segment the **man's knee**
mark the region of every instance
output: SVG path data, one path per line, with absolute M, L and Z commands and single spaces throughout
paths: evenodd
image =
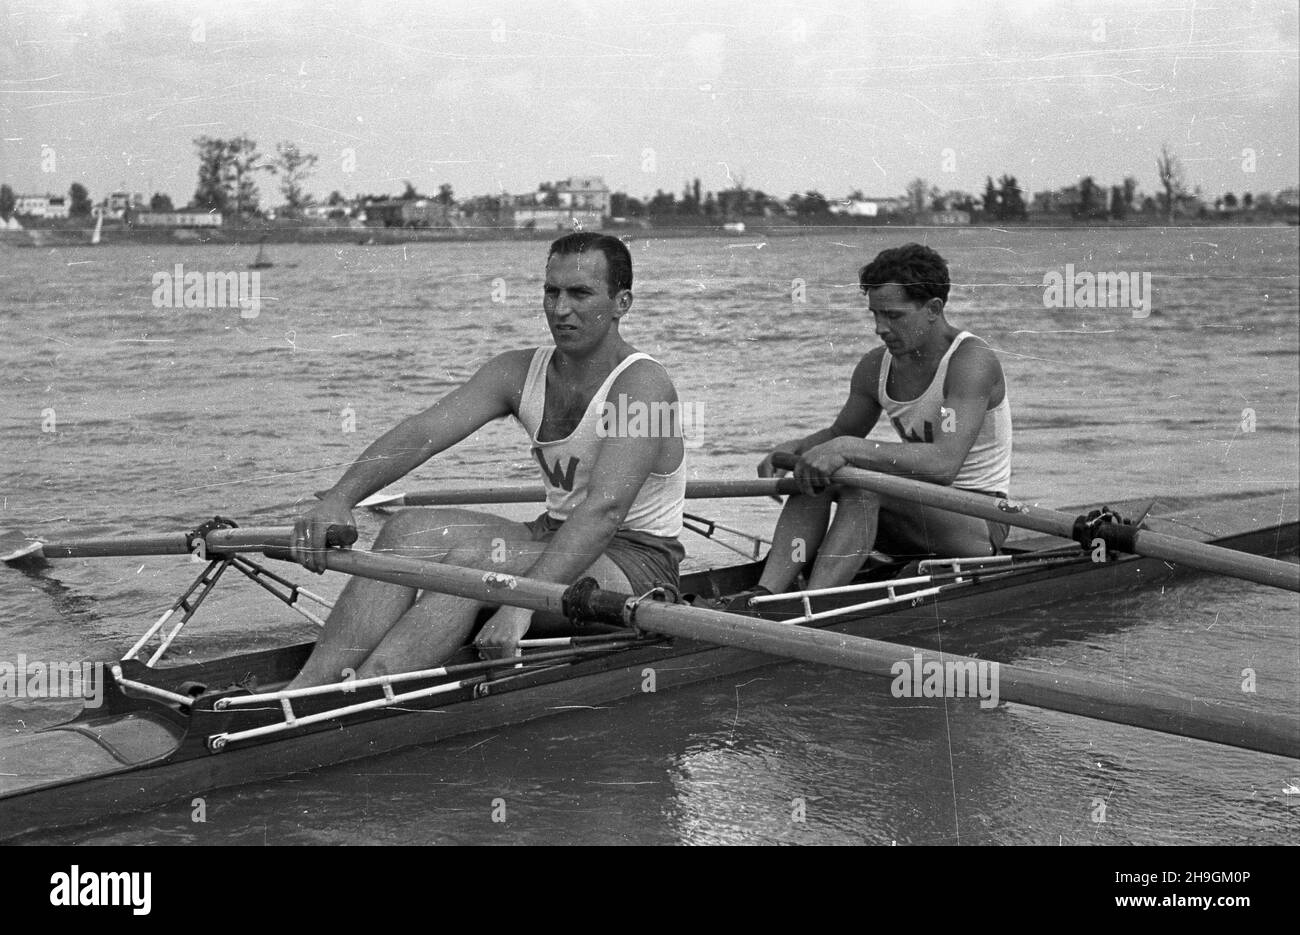
M 882 498 L 874 492 L 857 488 L 839 488 L 836 497 L 836 517 L 849 516 L 862 517 L 864 521 L 873 516 L 881 514 Z
M 512 574 L 522 574 L 537 560 L 539 549 L 531 542 L 513 542 L 503 537 L 488 540 L 481 539 L 460 543 L 448 551 L 443 560 L 447 564 L 470 568 L 475 568 Z
M 419 546 L 423 549 L 449 550 L 458 547 L 464 540 L 471 527 L 452 510 L 437 510 L 409 509 L 400 511 L 387 520 L 375 540 L 375 547 L 388 549 Z

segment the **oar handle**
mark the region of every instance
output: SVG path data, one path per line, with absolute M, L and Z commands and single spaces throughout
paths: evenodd
M 350 548 L 356 541 L 359 536 L 355 527 L 337 524 L 330 524 L 326 530 L 326 549 Z M 267 548 L 263 550 L 264 554 L 271 558 L 288 561 L 293 560 L 286 540 L 286 546 Z
M 799 456 L 789 452 L 779 451 L 772 454 L 772 463 L 775 468 L 788 471 L 794 470 L 799 460 Z

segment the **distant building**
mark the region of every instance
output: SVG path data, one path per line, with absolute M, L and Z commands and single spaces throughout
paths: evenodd
M 1300 188 L 1293 187 L 1279 191 L 1273 199 L 1274 205 L 1293 209 L 1300 208 Z
M 178 211 L 161 211 L 141 210 L 133 215 L 132 222 L 136 227 L 168 228 L 220 227 L 223 222 L 222 214 L 201 209 L 183 209 Z
M 609 213 L 610 193 L 601 176 L 576 176 L 554 183 L 546 183 L 536 192 L 511 199 L 510 209 L 514 228 L 519 229 L 564 230 L 591 230 L 603 227 Z
M 314 203 L 301 208 L 299 212 L 302 218 L 315 219 L 328 219 L 332 217 L 342 217 L 347 215 L 350 206 L 344 203 L 332 205 L 327 203 Z
M 36 218 L 43 218 L 48 216 L 50 195 L 16 195 L 12 215 Z
M 69 217 L 69 203 L 67 195 L 16 195 L 13 215 L 32 218 L 65 219 Z
M 569 231 L 598 229 L 603 226 L 605 219 L 603 214 L 597 211 L 558 207 L 532 206 L 516 206 L 512 209 L 513 226 L 518 229 L 561 230 Z
M 390 199 L 365 201 L 361 206 L 361 219 L 369 226 L 418 228 L 445 227 L 451 226 L 450 210 L 448 206 L 433 199 L 420 198 L 416 199 Z
M 602 177 L 570 177 L 555 184 L 555 191 L 561 207 L 571 208 L 576 210 L 597 212 L 603 217 L 609 213 L 610 190 L 606 187 Z
M 874 202 L 852 199 L 842 201 L 830 202 L 828 208 L 831 214 L 855 217 L 878 217 L 879 210 L 878 205 Z
M 365 200 L 360 206 L 359 218 L 369 226 L 398 227 L 403 226 L 401 212 L 403 202 L 398 199 L 389 199 L 379 200 Z
M 122 191 L 118 191 L 110 194 L 102 205 L 105 216 L 119 220 L 123 218 L 128 211 L 135 213 L 147 210 L 146 204 L 142 193 L 133 193 Z
M 841 201 L 830 202 L 828 209 L 831 214 L 853 217 L 877 217 L 901 213 L 905 207 L 905 200 L 901 198 L 883 197 L 879 198 L 846 199 Z

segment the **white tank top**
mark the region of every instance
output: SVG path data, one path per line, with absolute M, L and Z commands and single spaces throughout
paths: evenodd
M 1004 380 L 1004 398 L 999 404 L 985 412 L 981 428 L 952 485 L 956 488 L 991 493 L 1010 494 L 1012 430 L 1009 402 Z M 887 384 L 892 362 L 892 354 L 886 353 L 880 370 L 877 395 L 882 407 L 903 442 L 933 442 L 938 431 L 942 429 L 945 379 L 951 357 L 964 340 L 974 336 L 962 330 L 955 338 L 940 362 L 932 381 L 917 398 L 907 401 L 896 401 L 887 394 Z
M 595 393 L 577 427 L 566 438 L 539 442 L 538 437 L 545 409 L 546 375 L 555 348 L 538 348 L 534 353 L 521 395 L 518 418 L 529 435 L 532 455 L 541 468 L 548 513 L 557 520 L 567 520 L 575 508 L 586 499 L 591 471 L 602 441 L 601 430 L 602 406 L 617 377 L 630 365 L 640 360 L 654 360 L 644 353 L 631 354 L 616 366 Z M 681 532 L 685 493 L 685 451 L 677 469 L 668 474 L 650 473 L 620 526 L 620 531 L 636 531 L 662 537 L 676 538 Z

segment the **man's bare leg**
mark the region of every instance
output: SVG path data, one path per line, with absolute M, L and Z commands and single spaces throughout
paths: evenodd
M 851 488 L 840 488 L 835 514 L 819 550 L 809 578 L 809 589 L 837 587 L 851 582 L 874 547 L 880 520 L 881 498 L 873 492 Z
M 357 671 L 415 601 L 416 590 L 376 580 L 353 577 L 343 590 L 308 661 L 289 687 L 297 688 L 339 681 L 345 669 Z M 467 510 L 443 509 L 435 510 L 409 510 L 398 513 L 385 524 L 371 548 L 375 552 L 442 562 L 454 549 L 491 547 L 497 540 L 529 541 L 528 528 L 491 514 Z
M 466 643 L 472 633 L 480 610 L 487 605 L 483 602 L 427 591 L 400 618 L 357 671 L 358 677 L 368 677 L 432 667 L 441 664 Z M 457 549 L 447 556 L 446 563 L 516 574 L 524 574 L 544 551 L 545 542 L 517 541 L 503 543 L 507 554 L 501 555 L 502 544 L 498 543 L 494 554 L 472 547 Z M 595 578 L 602 588 L 625 592 L 631 589 L 625 574 L 606 556 L 600 556 L 584 574 Z
M 809 588 L 837 587 L 851 582 L 873 550 L 878 549 L 897 558 L 909 558 L 932 555 L 944 557 L 981 556 L 993 554 L 987 523 L 982 520 L 919 504 L 891 500 L 869 491 L 842 489 L 835 514 L 809 579 Z
M 794 495 L 788 498 L 783 508 L 773 535 L 773 544 L 758 584 L 775 594 L 787 590 L 812 557 L 817 553 L 826 534 L 834 495 L 828 491 L 814 496 Z
M 803 566 L 796 556 L 816 553 L 809 579 L 808 588 L 838 587 L 851 582 L 876 547 L 895 556 L 980 556 L 994 553 L 985 521 L 918 504 L 888 500 L 873 492 L 841 487 L 837 495 L 793 496 L 786 502 L 773 537 L 773 546 L 759 584 L 777 594 L 788 588 Z M 827 524 L 833 498 L 836 504 L 833 519 Z
M 416 590 L 369 579 L 352 577 L 341 593 L 327 619 L 326 624 L 308 660 L 287 688 L 300 688 L 339 680 L 344 669 L 356 670 L 369 654 L 374 643 L 412 604 L 416 595 Z

